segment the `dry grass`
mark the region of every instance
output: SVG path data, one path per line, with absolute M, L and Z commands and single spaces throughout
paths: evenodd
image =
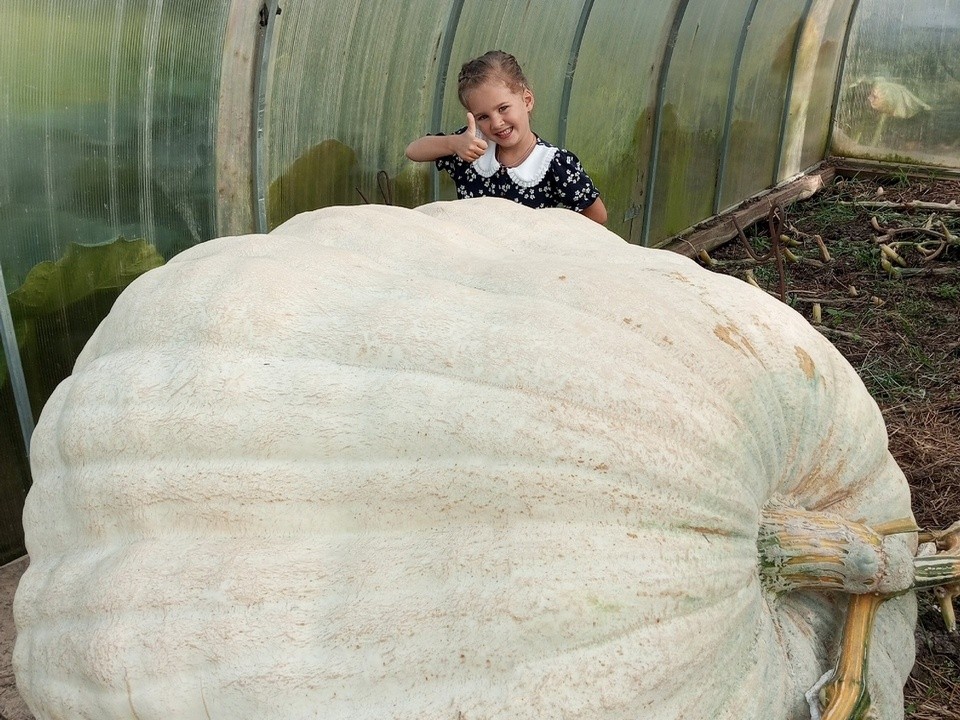
M 932 527 L 945 524 L 947 520 L 960 516 L 960 439 L 960 401 L 942 401 L 929 403 L 912 403 L 884 409 L 890 440 L 890 448 L 912 485 L 914 512 L 921 526 Z

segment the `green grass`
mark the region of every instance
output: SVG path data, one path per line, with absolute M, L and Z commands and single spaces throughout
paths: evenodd
M 857 240 L 847 237 L 831 243 L 830 253 L 834 258 L 847 260 L 860 267 L 876 272 L 881 271 L 879 250 L 874 246 L 862 240 Z
M 830 326 L 836 327 L 855 317 L 852 312 L 839 308 L 827 307 L 823 309 L 823 316 L 825 320 L 829 321 Z
M 856 218 L 858 211 L 854 205 L 841 205 L 834 200 L 811 203 L 804 208 L 804 215 L 805 231 L 807 227 L 816 228 L 818 232 L 838 224 L 850 222 Z
M 912 339 L 918 336 L 925 323 L 925 319 L 923 309 L 923 303 L 914 301 L 909 298 L 905 298 L 899 303 L 896 311 L 892 313 L 890 319 L 908 339 Z
M 946 283 L 935 286 L 932 290 L 933 295 L 940 300 L 951 301 L 955 301 L 960 300 L 960 283 Z
M 889 183 L 887 184 L 898 187 L 908 187 L 911 185 L 912 181 L 905 168 L 901 166 L 898 166 L 891 169 L 892 174 L 888 177 Z
M 890 358 L 883 357 L 866 361 L 856 370 L 873 397 L 879 401 L 891 403 L 914 399 L 923 399 L 926 395 L 926 390 L 912 383 L 913 373 L 890 362 Z

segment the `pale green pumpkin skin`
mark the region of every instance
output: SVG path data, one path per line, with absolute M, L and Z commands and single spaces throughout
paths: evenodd
M 846 597 L 805 592 L 774 596 L 760 586 L 756 544 L 760 511 L 769 502 L 825 510 L 871 524 L 911 516 L 908 486 L 887 450 L 882 417 L 851 366 L 794 311 L 745 283 L 709 272 L 677 254 L 632 246 L 592 222 L 565 210 L 533 211 L 503 200 L 435 203 L 416 210 L 376 206 L 326 209 L 297 216 L 269 234 L 219 239 L 194 247 L 140 278 L 122 295 L 43 411 L 31 448 L 34 478 L 24 517 L 31 562 L 16 595 L 18 686 L 37 719 L 415 720 L 799 719 L 809 716 L 802 694 L 834 661 Z M 880 719 L 902 719 L 902 687 L 913 661 L 914 599 L 908 594 L 881 608 L 870 658 L 871 689 Z

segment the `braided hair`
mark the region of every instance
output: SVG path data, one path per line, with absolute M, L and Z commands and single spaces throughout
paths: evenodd
M 502 80 L 512 91 L 517 92 L 530 89 L 530 85 L 515 57 L 508 53 L 498 50 L 493 50 L 463 64 L 458 76 L 458 96 L 462 106 L 467 107 L 466 95 L 475 88 L 490 80 Z

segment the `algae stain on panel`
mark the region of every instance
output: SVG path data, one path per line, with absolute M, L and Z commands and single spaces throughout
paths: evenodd
M 357 204 L 358 197 L 356 189 L 358 175 L 357 156 L 353 149 L 335 139 L 327 139 L 312 147 L 294 161 L 287 170 L 270 184 L 267 193 L 267 205 L 268 225 L 273 228 L 295 215 L 305 211 L 336 205 Z
M 271 229 L 299 213 L 335 205 L 356 205 L 365 203 L 386 204 L 412 208 L 431 201 L 431 183 L 429 166 L 421 163 L 406 163 L 399 172 L 393 172 L 388 168 L 379 170 L 361 168 L 356 152 L 350 147 L 335 139 L 328 139 L 312 147 L 295 160 L 286 171 L 271 183 L 267 192 L 267 221 Z

